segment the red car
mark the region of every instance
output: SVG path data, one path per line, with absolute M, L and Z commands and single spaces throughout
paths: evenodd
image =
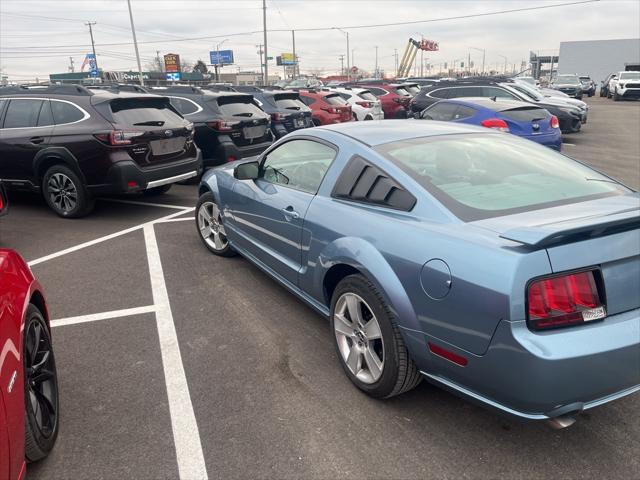
M 353 121 L 353 116 L 352 107 L 336 92 L 310 90 L 306 91 L 302 90 L 298 92 L 302 101 L 312 109 L 312 119 L 315 126 L 332 124 Z
M 385 119 L 407 118 L 407 112 L 410 100 L 413 96 L 403 85 L 395 84 L 397 85 L 384 83 L 374 84 L 359 83 L 354 86 L 366 88 L 380 100 Z
M 8 199 L 2 182 L 0 179 L 0 216 L 6 214 L 8 205 Z
M 55 363 L 52 347 L 48 314 L 43 290 L 24 260 L 14 250 L 0 249 L 0 479 L 23 479 L 26 473 L 26 462 L 39 460 L 45 457 L 53 448 L 58 432 L 58 387 Z

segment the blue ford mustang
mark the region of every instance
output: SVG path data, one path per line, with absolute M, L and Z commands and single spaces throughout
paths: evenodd
M 255 161 L 240 161 L 209 171 L 202 180 L 196 214 L 197 233 L 210 251 L 223 257 L 241 253 L 330 320 L 338 356 L 346 374 L 356 386 L 374 397 L 391 397 L 413 388 L 424 378 L 487 405 L 526 419 L 551 420 L 560 427 L 573 423 L 573 414 L 640 390 L 640 197 L 616 181 L 552 150 L 508 134 L 484 128 L 440 122 L 371 121 L 328 126 L 295 132 L 278 141 Z

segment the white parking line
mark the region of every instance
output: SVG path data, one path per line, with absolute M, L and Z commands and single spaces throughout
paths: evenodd
M 575 144 L 567 143 L 562 143 L 562 146 L 575 146 Z
M 140 201 L 122 199 L 108 198 L 100 198 L 101 202 L 102 201 L 117 203 L 130 204 L 134 205 L 147 206 L 175 209 L 188 209 L 192 207 L 174 205 L 157 203 L 151 203 Z
M 146 226 L 151 225 L 156 222 L 165 220 L 182 215 L 190 211 L 194 211 L 195 207 L 185 207 L 184 209 L 173 213 L 164 217 L 138 225 L 95 239 L 83 243 L 27 262 L 30 267 L 47 261 L 85 248 L 130 233 Z
M 94 314 L 84 315 L 53 320 L 50 322 L 52 327 L 57 327 L 103 320 L 155 312 L 157 308 L 153 305 L 132 308 L 98 313 Z
M 193 221 L 195 220 L 191 217 L 187 217 L 183 218 L 175 218 L 154 222 L 159 224 L 162 223 L 168 223 L 186 221 Z
M 208 478 L 205 465 L 200 437 L 183 365 L 176 331 L 166 286 L 157 242 L 153 224 L 147 224 L 143 228 L 148 259 L 153 298 L 156 309 L 156 319 L 163 365 L 179 475 L 182 480 L 195 480 Z

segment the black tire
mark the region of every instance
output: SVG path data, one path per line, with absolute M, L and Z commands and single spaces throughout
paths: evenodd
M 406 392 L 416 387 L 422 380 L 422 376 L 409 354 L 405 345 L 395 317 L 379 291 L 371 282 L 361 275 L 351 275 L 344 278 L 337 286 L 332 297 L 330 322 L 337 354 L 340 362 L 347 376 L 355 386 L 369 395 L 376 398 L 389 398 Z M 355 294 L 365 301 L 378 321 L 384 353 L 382 373 L 376 383 L 364 383 L 351 372 L 344 359 L 340 349 L 336 335 L 335 322 L 336 306 L 340 297 L 348 293 Z
M 224 257 L 231 257 L 237 254 L 232 248 L 226 238 L 226 232 L 222 223 L 217 204 L 213 195 L 211 192 L 205 192 L 198 200 L 195 212 L 195 223 L 198 236 L 208 250 L 216 255 Z M 203 222 L 208 223 L 209 227 L 208 235 L 206 235 L 206 230 L 203 230 Z M 215 239 L 214 229 L 221 241 L 221 247 L 218 247 L 218 243 Z M 201 215 L 206 215 L 208 220 L 200 216 Z M 213 216 L 217 218 L 212 220 Z
M 619 102 L 620 98 L 618 94 L 617 95 L 617 91 L 614 91 L 613 96 L 613 100 L 617 102 L 618 100 Z
M 161 195 L 166 193 L 171 189 L 172 185 L 173 184 L 167 184 L 161 186 L 148 189 L 144 190 L 143 193 L 146 196 L 156 196 Z
M 45 200 L 49 207 L 58 215 L 64 218 L 78 218 L 86 215 L 92 211 L 95 205 L 95 200 L 93 199 L 80 178 L 73 170 L 64 165 L 52 165 L 44 175 L 42 182 L 42 192 Z M 57 186 L 62 186 L 60 179 L 64 180 L 64 188 L 62 189 L 67 199 L 62 198 L 58 192 Z
M 48 327 L 40 311 L 34 305 L 30 304 L 26 313 L 24 332 L 24 358 L 25 420 L 25 456 L 28 461 L 33 462 L 45 458 L 53 448 L 57 438 L 59 427 L 59 401 L 57 375 L 50 334 Z M 54 414 L 47 416 L 49 421 L 45 422 L 42 412 L 43 405 L 50 405 L 46 409 Z M 37 348 L 28 346 L 36 344 L 31 335 L 38 331 L 40 336 Z M 44 373 L 48 379 L 40 382 L 37 378 L 42 378 Z M 32 365 L 39 365 L 38 370 L 33 369 Z M 38 408 L 33 408 L 35 402 Z M 44 352 L 48 352 L 46 358 Z

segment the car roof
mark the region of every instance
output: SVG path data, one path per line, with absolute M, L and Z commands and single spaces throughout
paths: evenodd
M 499 112 L 521 107 L 535 107 L 531 103 L 499 97 L 459 97 L 459 98 L 443 100 L 442 101 L 470 106 L 478 106 Z
M 343 134 L 369 146 L 375 146 L 393 142 L 423 137 L 471 133 L 490 133 L 490 129 L 450 122 L 444 122 L 417 120 L 400 121 L 396 120 L 375 120 L 364 122 L 348 122 L 316 127 L 311 130 L 327 130 Z

